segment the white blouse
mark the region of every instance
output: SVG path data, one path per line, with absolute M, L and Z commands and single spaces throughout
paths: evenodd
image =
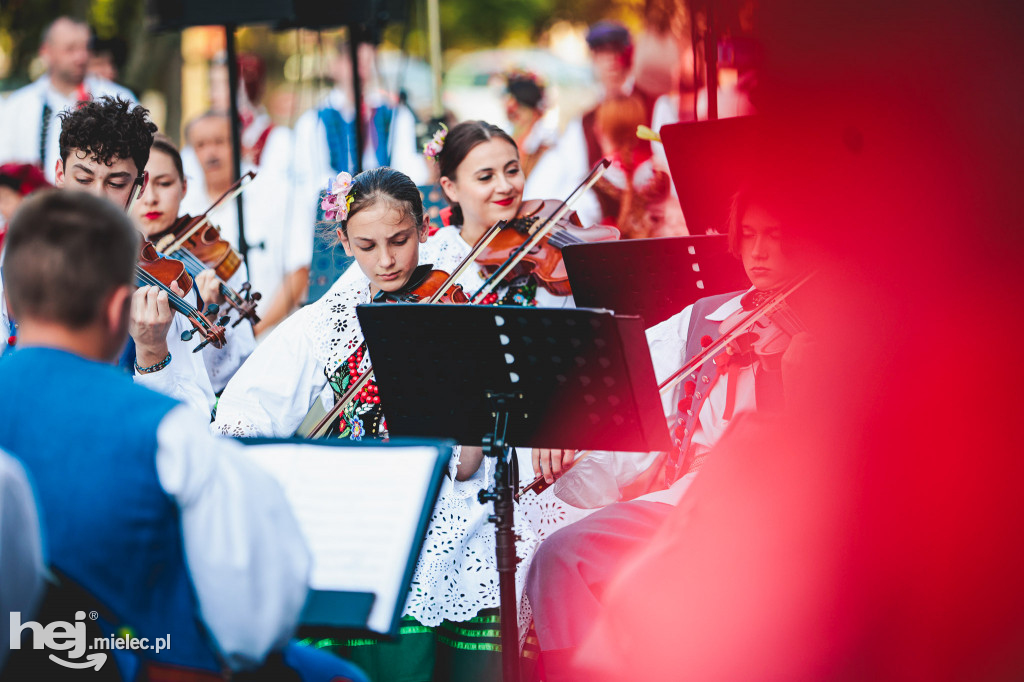
M 368 280 L 357 269 L 344 274 L 321 299 L 288 318 L 262 342 L 229 383 L 220 400 L 214 431 L 231 436 L 292 436 L 315 400 L 322 399 L 326 407 L 334 404 L 334 395 L 327 377 L 354 352 L 363 340 L 356 316 L 356 305 L 370 301 Z M 460 453 L 456 448 L 417 563 L 405 612 L 427 626 L 437 626 L 444 620 L 465 621 L 484 609 L 499 606 L 498 575 L 496 570 L 494 529 L 488 521 L 492 506 L 478 503 L 477 495 L 493 479 L 493 463 L 488 457 L 473 476 L 464 482 L 454 480 Z M 517 591 L 521 595 L 530 560 L 539 540 L 529 525 L 520 519 L 514 528 L 521 539 L 517 544 L 517 554 L 522 561 L 517 570 Z M 367 355 L 360 370 L 370 366 Z

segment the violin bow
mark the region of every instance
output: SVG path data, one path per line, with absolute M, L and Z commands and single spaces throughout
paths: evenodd
M 513 252 L 503 265 L 490 275 L 481 287 L 470 298 L 470 303 L 477 304 L 495 288 L 550 231 L 572 208 L 575 203 L 603 176 L 610 164 L 609 159 L 601 159 L 590 172 L 584 180 L 570 195 L 562 204 L 558 210 L 539 225 L 521 245 Z
M 690 360 L 659 384 L 659 394 L 663 395 L 677 385 L 688 374 L 700 367 L 711 357 L 715 356 L 741 335 L 753 324 L 769 313 L 772 308 L 777 306 L 812 278 L 815 272 L 809 272 L 781 288 L 744 316 L 736 326 L 703 349 Z M 523 493 L 533 490 L 537 495 L 549 486 L 543 476 L 538 476 L 513 496 L 517 501 Z M 588 450 L 580 452 L 562 473 L 569 470 L 593 451 Z
M 324 437 L 329 430 L 330 425 L 334 420 L 356 396 L 373 377 L 372 365 L 355 380 L 343 395 L 339 397 L 335 404 L 317 423 L 310 431 L 307 437 L 314 439 Z M 494 224 L 474 246 L 469 253 L 452 272 L 441 286 L 429 297 L 420 302 L 427 304 L 436 303 L 452 285 L 466 270 L 483 250 L 506 225 L 507 221 L 502 220 Z
M 496 280 L 493 274 L 484 285 L 494 279 L 492 286 L 481 294 L 479 290 L 469 301 L 477 304 L 533 247 L 571 208 L 572 204 L 599 179 L 611 163 L 603 158 L 588 175 L 587 179 L 573 191 L 557 213 L 544 222 L 517 251 L 518 257 L 512 264 L 502 268 L 505 272 Z M 308 438 L 316 439 L 325 436 L 334 420 L 358 394 L 373 377 L 372 365 L 353 382 L 330 410 L 325 414 L 309 432 Z M 421 303 L 434 303 L 441 298 L 453 282 L 460 277 L 482 251 L 506 225 L 508 221 L 497 221 L 484 235 L 432 296 Z
M 238 196 L 256 177 L 256 171 L 248 171 L 216 200 L 210 206 L 204 213 L 197 217 L 195 221 L 179 236 L 165 248 L 162 248 L 162 252 L 169 255 L 177 251 L 200 229 L 209 223 L 209 214 L 222 203 Z
M 130 217 L 132 213 L 132 210 L 136 201 L 140 198 L 148 176 L 148 171 L 143 170 L 136 178 L 133 183 L 129 199 L 125 207 L 125 213 Z
M 372 365 L 353 381 L 345 392 L 309 432 L 308 438 L 315 439 L 324 437 L 327 433 L 331 424 L 344 409 L 351 402 L 373 377 L 373 370 Z M 426 304 L 436 303 L 444 294 L 453 283 L 475 259 L 476 254 L 485 247 L 504 226 L 507 221 L 500 221 L 491 227 L 470 253 L 448 277 L 442 285 L 429 297 L 420 302 Z

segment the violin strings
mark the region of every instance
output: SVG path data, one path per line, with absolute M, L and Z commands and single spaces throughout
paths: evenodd
M 176 311 L 186 315 L 199 312 L 197 310 L 176 294 L 169 288 L 152 275 L 139 266 L 137 269 L 137 275 L 142 282 L 153 286 L 156 286 L 167 292 L 168 296 L 169 302 Z
M 207 268 L 206 265 L 187 249 L 180 249 L 171 256 L 188 266 L 191 266 L 191 270 L 187 268 L 190 275 L 194 277 Z M 224 282 L 220 281 L 219 288 L 220 292 L 232 301 L 237 302 L 241 300 L 240 295 L 232 289 Z

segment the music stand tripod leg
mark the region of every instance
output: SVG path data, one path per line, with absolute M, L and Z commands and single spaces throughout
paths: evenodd
M 484 435 L 483 446 L 485 456 L 495 457 L 494 477 L 488 490 L 480 490 L 478 498 L 481 503 L 494 502 L 494 512 L 488 520 L 496 525 L 496 563 L 499 576 L 500 618 L 503 682 L 519 682 L 519 670 L 518 605 L 516 597 L 515 574 L 518 561 L 516 553 L 516 538 L 514 530 L 514 488 L 510 479 L 508 462 L 509 450 L 506 446 L 506 436 L 509 419 L 508 404 L 516 397 L 506 394 L 487 394 L 491 401 L 495 418 L 494 433 Z

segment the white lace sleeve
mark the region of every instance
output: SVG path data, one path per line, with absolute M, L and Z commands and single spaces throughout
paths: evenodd
M 315 347 L 306 333 L 306 320 L 312 311 L 307 307 L 289 317 L 270 333 L 229 382 L 220 399 L 212 428 L 217 433 L 230 436 L 247 437 L 287 437 L 292 435 L 327 381 L 316 356 Z

